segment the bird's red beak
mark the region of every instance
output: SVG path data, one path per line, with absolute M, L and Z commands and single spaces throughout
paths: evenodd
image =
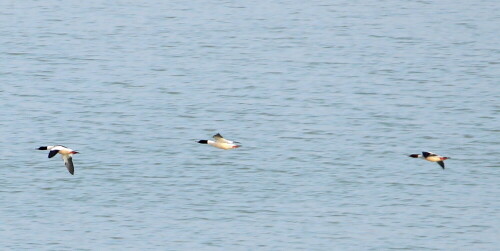
M 72 151 L 71 154 L 78 154 L 80 152 L 74 151 Z

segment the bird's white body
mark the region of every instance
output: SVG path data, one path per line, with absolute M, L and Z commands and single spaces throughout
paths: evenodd
M 425 158 L 424 159 L 431 162 L 435 162 L 442 161 L 442 158 L 444 157 L 440 156 L 429 156 Z
M 222 149 L 227 150 L 239 147 L 239 146 L 233 143 L 219 142 L 214 141 L 210 140 L 208 140 L 207 143 L 208 144 L 215 147 Z
M 47 146 L 47 150 L 56 150 L 60 151 L 58 153 L 64 156 L 65 155 L 74 155 L 71 153 L 75 151 L 71 149 L 63 146 L 58 145 L 56 146 Z

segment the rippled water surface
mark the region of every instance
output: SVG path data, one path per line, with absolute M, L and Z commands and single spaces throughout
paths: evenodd
M 423 250 L 496 250 L 500 244 L 500 172 L 499 153 L 500 5 L 499 1 L 247 1 L 29 1 L 0 1 L 0 228 L 1 247 L 5 250 Z M 81 152 L 74 157 L 76 173 L 71 177 L 59 156 L 50 159 L 35 147 L 50 144 L 63 144 Z M 217 132 L 244 145 L 239 149 L 226 151 L 195 143 L 200 139 L 207 139 Z M 407 154 L 431 151 L 451 157 L 444 171 L 435 163 L 408 158 Z

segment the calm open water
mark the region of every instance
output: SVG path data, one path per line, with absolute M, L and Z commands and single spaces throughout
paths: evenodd
M 0 246 L 2 250 L 499 250 L 500 242 L 499 83 L 500 75 L 500 1 L 293 1 L 79 1 L 14 1 L 4 0 L 0 2 Z M 47 152 L 35 151 L 36 146 L 61 143 L 81 152 L 74 157 L 75 176 L 69 175 L 59 156 L 47 160 Z M 226 151 L 195 143 L 218 132 L 243 144 L 242 148 Z M 452 158 L 443 172 L 437 164 L 404 156 L 429 150 Z

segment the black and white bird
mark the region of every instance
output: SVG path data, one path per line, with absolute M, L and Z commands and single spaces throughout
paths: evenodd
M 422 155 L 418 154 L 413 154 L 409 155 L 409 157 L 416 158 L 421 158 L 431 162 L 436 162 L 443 168 L 441 169 L 445 169 L 445 167 L 444 160 L 449 159 L 451 158 L 449 157 L 444 157 L 431 152 L 422 152 Z
M 74 175 L 74 167 L 72 159 L 73 154 L 77 154 L 80 153 L 64 146 L 60 145 L 56 145 L 54 146 L 42 146 L 37 149 L 40 150 L 49 150 L 48 158 L 52 158 L 53 157 L 57 154 L 61 154 L 62 158 L 64 161 L 66 167 L 71 175 Z
M 203 144 L 207 144 L 224 150 L 233 149 L 241 147 L 241 145 L 237 144 L 238 142 L 228 140 L 224 138 L 223 137 L 220 133 L 217 133 L 217 134 L 213 136 L 214 140 L 199 140 L 198 143 Z

